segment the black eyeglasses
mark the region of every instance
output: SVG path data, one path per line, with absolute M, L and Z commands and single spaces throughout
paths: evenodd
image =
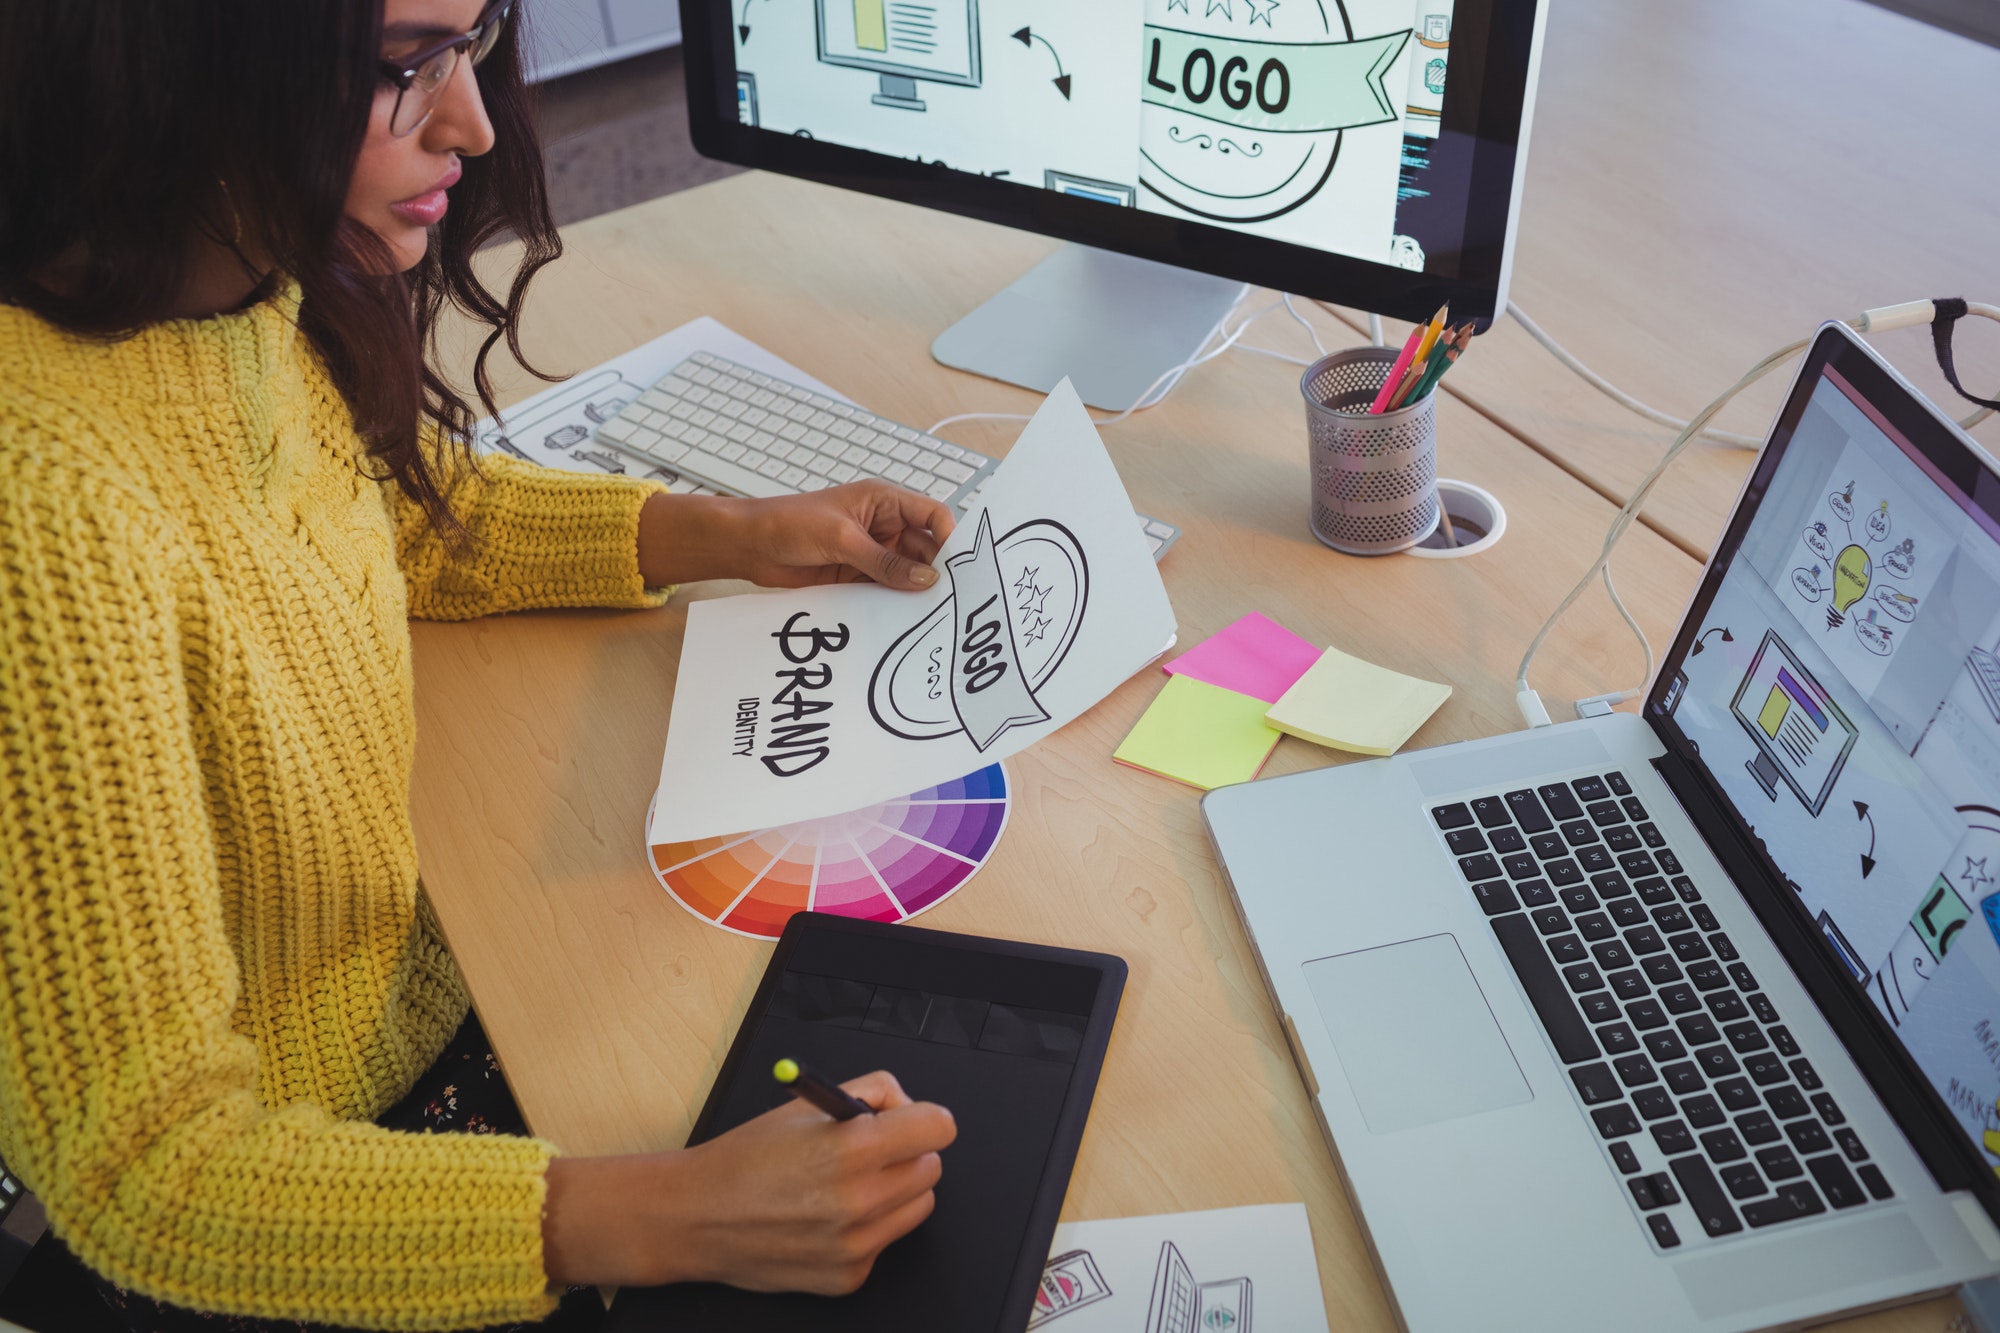
M 476 68 L 495 48 L 515 0 L 497 0 L 482 11 L 477 22 L 467 31 L 424 48 L 401 61 L 380 61 L 379 68 L 384 81 L 398 90 L 389 123 L 393 137 L 406 137 L 424 124 L 431 115 L 442 92 L 454 74 L 462 53 Z

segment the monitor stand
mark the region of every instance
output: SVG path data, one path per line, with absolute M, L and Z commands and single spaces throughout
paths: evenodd
M 1046 393 L 1067 375 L 1084 402 L 1101 410 L 1122 411 L 1134 405 L 1162 374 L 1192 357 L 1248 289 L 1247 285 L 1145 260 L 1073 244 L 1060 249 L 942 333 L 932 343 L 933 357 L 943 364 Z
M 926 103 L 917 96 L 917 86 L 915 78 L 883 74 L 879 78 L 879 91 L 871 97 L 871 103 L 878 106 L 922 112 L 926 110 Z

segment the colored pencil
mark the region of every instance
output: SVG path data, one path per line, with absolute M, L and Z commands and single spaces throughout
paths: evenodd
M 1386 410 L 1389 400 L 1413 360 L 1426 330 L 1422 325 L 1413 328 L 1392 368 L 1383 383 L 1369 409 L 1369 414 L 1379 414 Z
M 1462 353 L 1471 336 L 1472 327 L 1469 323 L 1461 329 L 1454 331 L 1454 335 L 1430 359 L 1424 374 L 1410 394 L 1409 401 L 1418 401 L 1434 390 L 1444 374 Z

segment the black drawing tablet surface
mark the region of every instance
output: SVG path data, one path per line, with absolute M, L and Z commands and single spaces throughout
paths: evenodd
M 1018 1333 L 1025 1327 L 1080 1142 L 1127 972 L 1123 960 L 1110 956 L 800 912 L 791 919 L 689 1139 L 704 1142 L 790 1099 L 770 1074 L 776 1060 L 792 1056 L 836 1083 L 881 1067 L 893 1072 L 910 1096 L 952 1109 L 959 1137 L 945 1153 L 935 1212 L 922 1226 L 884 1252 L 863 1289 L 846 1298 L 753 1294 L 709 1283 L 625 1290 L 613 1305 L 609 1327 L 617 1333 L 789 1333 L 902 1332 Z

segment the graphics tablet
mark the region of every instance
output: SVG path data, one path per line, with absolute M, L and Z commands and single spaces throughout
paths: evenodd
M 790 1099 L 770 1074 L 776 1060 L 791 1056 L 836 1083 L 879 1068 L 892 1071 L 912 1098 L 941 1103 L 954 1113 L 959 1137 L 945 1153 L 935 1212 L 916 1230 L 886 1250 L 861 1291 L 843 1298 L 753 1294 L 710 1283 L 625 1290 L 614 1303 L 608 1327 L 616 1333 L 899 1332 L 1019 1333 L 1026 1325 L 1090 1107 L 1128 968 L 1118 957 L 800 912 L 790 920 L 690 1137 L 691 1145 L 713 1138 Z

